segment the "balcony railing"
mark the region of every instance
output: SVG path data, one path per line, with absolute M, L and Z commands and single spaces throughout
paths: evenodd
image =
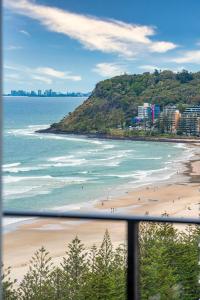
M 187 224 L 200 225 L 200 218 L 193 219 L 191 218 L 175 218 L 164 216 L 158 217 L 148 216 L 144 216 L 118 215 L 108 215 L 97 213 L 99 214 L 81 213 L 50 212 L 20 211 L 7 210 L 2 213 L 6 217 L 34 217 L 47 218 L 70 219 L 94 220 L 111 221 L 125 221 L 127 224 L 127 247 L 128 251 L 127 264 L 127 300 L 140 300 L 139 275 L 139 253 L 138 251 L 139 223 L 142 222 L 171 223 L 176 224 Z

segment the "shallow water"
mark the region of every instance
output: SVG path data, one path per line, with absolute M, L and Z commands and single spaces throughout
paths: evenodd
M 132 187 L 167 179 L 176 172 L 178 161 L 189 155 L 187 148 L 181 144 L 106 140 L 90 139 L 83 136 L 43 134 L 34 133 L 37 129 L 45 128 L 51 123 L 59 121 L 67 113 L 73 110 L 86 99 L 82 98 L 37 98 L 15 97 L 5 97 L 4 102 L 4 150 L 3 183 L 4 207 L 15 209 L 69 209 L 67 210 L 78 209 L 96 199 L 107 199 Z

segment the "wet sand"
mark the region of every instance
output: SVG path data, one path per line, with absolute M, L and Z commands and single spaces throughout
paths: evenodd
M 14 231 L 4 234 L 3 247 L 3 258 L 4 266 L 12 266 L 12 277 L 16 277 L 20 281 L 27 270 L 30 258 L 37 249 L 43 246 L 49 251 L 55 263 L 59 262 L 62 258 L 67 248 L 67 243 L 71 241 L 77 234 L 87 247 L 91 247 L 93 244 L 100 245 L 105 229 L 109 230 L 114 245 L 125 242 L 126 238 L 126 224 L 122 222 L 86 221 L 82 221 L 42 219 L 36 219 L 31 222 L 22 224 Z M 173 182 L 149 185 L 129 191 L 122 197 L 101 201 L 95 205 L 94 209 L 109 214 L 114 214 L 123 213 L 135 215 L 144 215 L 159 216 L 163 214 L 176 217 L 191 217 L 198 218 L 200 211 L 200 162 L 198 154 L 185 164 L 184 172 L 177 175 Z

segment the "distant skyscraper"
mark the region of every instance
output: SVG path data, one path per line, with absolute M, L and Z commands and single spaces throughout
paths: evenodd
M 62 92 L 56 92 L 51 89 L 43 91 L 39 89 L 40 90 L 35 91 L 31 90 L 33 91 L 15 90 L 11 90 L 9 96 L 24 96 L 41 97 L 63 97 L 67 96 L 74 97 L 83 97 L 81 96 L 87 97 L 92 93 L 90 93 L 72 92 L 67 94 Z
M 30 95 L 32 96 L 36 96 L 36 92 L 35 91 L 31 91 Z
M 11 94 L 12 96 L 16 96 L 17 95 L 17 91 L 13 90 L 11 90 Z

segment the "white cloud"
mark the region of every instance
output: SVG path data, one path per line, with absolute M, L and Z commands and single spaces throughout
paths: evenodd
M 4 68 L 5 70 L 16 71 L 22 76 L 25 76 L 27 79 L 31 73 L 31 78 L 33 79 L 42 81 L 48 84 L 52 83 L 52 79 L 54 78 L 64 80 L 78 81 L 82 80 L 81 76 L 79 75 L 74 75 L 70 73 L 72 72 L 66 71 L 65 72 L 49 67 L 44 67 L 32 68 L 24 66 L 19 66 L 5 65 Z
M 31 36 L 29 32 L 25 30 L 20 30 L 19 32 L 29 37 Z
M 78 75 L 72 75 L 68 74 L 68 76 L 66 73 L 65 79 L 73 81 L 81 81 L 82 79 L 82 77 Z
M 54 7 L 51 7 L 37 4 L 28 0 L 5 0 L 4 2 L 6 6 L 15 12 L 29 17 L 39 21 L 44 26 L 51 31 L 63 34 L 78 41 L 86 48 L 90 50 L 97 50 L 108 53 L 116 53 L 131 58 L 143 51 L 156 52 L 165 52 L 173 49 L 177 47 L 177 45 L 171 42 L 161 41 L 154 41 L 149 38 L 156 34 L 154 27 L 131 24 L 115 20 L 101 19 L 86 15 L 82 15 L 74 13 Z
M 123 74 L 125 71 L 125 67 L 124 69 L 121 65 L 114 63 L 98 63 L 93 70 L 95 72 L 100 75 L 104 77 L 111 77 Z
M 64 79 L 65 77 L 65 73 L 61 71 L 59 71 L 49 67 L 42 67 L 38 68 L 35 70 L 37 74 L 38 73 L 43 74 L 48 76 L 57 78 Z
M 171 61 L 179 64 L 180 62 L 180 64 L 185 63 L 191 63 L 200 64 L 200 50 L 195 50 L 191 51 L 187 51 L 182 54 L 182 56 L 178 57 L 172 59 Z
M 52 83 L 52 79 L 42 76 L 36 75 L 32 75 L 32 77 L 34 80 L 41 81 L 45 83 L 50 84 Z
M 74 81 L 78 81 L 82 80 L 81 76 L 77 75 L 71 75 L 70 72 L 65 72 L 61 71 L 48 67 L 40 67 L 35 70 L 35 72 L 41 74 L 56 78 L 70 80 Z
M 153 42 L 149 47 L 150 51 L 153 52 L 163 53 L 168 51 L 177 47 L 176 45 L 171 42 L 166 42 L 160 41 L 162 42 Z

